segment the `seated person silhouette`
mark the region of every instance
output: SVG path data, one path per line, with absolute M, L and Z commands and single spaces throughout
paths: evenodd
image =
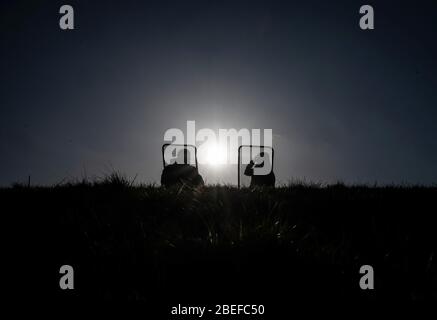
M 265 165 L 267 168 L 271 168 L 269 156 L 265 157 L 265 152 L 261 152 L 255 159 L 255 163 L 252 159 L 245 169 L 244 175 L 251 177 L 250 187 L 264 186 L 273 187 L 275 186 L 275 176 L 272 169 L 268 174 L 264 175 L 256 175 L 254 172 L 254 168 L 263 168 Z
M 190 155 L 188 149 L 183 149 L 185 150 L 179 152 L 177 160 L 172 164 L 165 166 L 162 173 L 161 178 L 161 185 L 166 187 L 186 185 L 192 186 L 194 187 L 204 185 L 204 182 L 202 177 L 198 172 L 197 168 L 189 164 Z M 181 155 L 183 152 L 183 159 L 181 159 Z

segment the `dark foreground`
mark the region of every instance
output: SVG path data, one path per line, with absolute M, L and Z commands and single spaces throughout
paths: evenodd
M 116 176 L 99 183 L 83 183 L 47 188 L 16 187 L 0 190 L 0 201 L 18 227 L 13 233 L 10 244 L 14 257 L 9 265 L 20 264 L 25 275 L 33 263 L 32 274 L 37 274 L 32 283 L 33 296 L 67 301 L 112 299 L 154 302 L 170 306 L 176 304 L 274 304 L 276 308 L 289 308 L 301 301 L 328 301 L 343 302 L 437 300 L 436 246 L 437 236 L 435 220 L 437 189 L 417 187 L 347 187 L 340 185 L 324 187 L 297 185 L 289 187 L 254 191 L 227 187 L 208 187 L 197 190 L 134 186 Z M 64 291 L 59 288 L 59 269 L 64 263 L 74 267 L 75 290 Z M 375 290 L 361 290 L 359 269 L 362 265 L 372 265 L 375 273 Z

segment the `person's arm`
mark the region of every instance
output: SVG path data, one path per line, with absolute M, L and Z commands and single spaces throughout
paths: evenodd
M 256 168 L 263 168 L 264 166 L 264 161 L 260 163 L 259 163 L 254 166 Z
M 246 167 L 244 173 L 244 175 L 249 176 L 253 176 L 253 170 L 254 162 L 251 160 L 249 164 Z

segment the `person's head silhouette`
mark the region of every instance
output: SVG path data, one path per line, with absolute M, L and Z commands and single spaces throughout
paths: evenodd
M 185 149 L 179 151 L 178 154 L 177 159 L 175 163 L 178 164 L 190 164 L 191 160 L 190 153 L 188 149 L 187 148 L 183 148 Z

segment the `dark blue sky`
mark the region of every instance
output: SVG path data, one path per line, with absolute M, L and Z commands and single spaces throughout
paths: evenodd
M 116 169 L 143 182 L 158 182 L 161 169 L 160 149 L 165 130 L 172 127 L 184 129 L 187 120 L 196 120 L 197 128 L 273 128 L 277 181 L 287 182 L 291 177 L 326 182 L 341 180 L 346 182 L 415 183 L 431 184 L 437 182 L 437 43 L 437 1 L 203 1 L 161 1 L 7 1 L 1 3 L 0 116 L 0 185 L 26 181 L 29 174 L 35 183 L 52 184 L 65 179 L 98 176 Z M 75 10 L 75 31 L 60 31 L 58 24 L 61 4 L 71 4 Z M 370 3 L 375 9 L 375 31 L 362 31 L 359 27 L 359 7 Z M 201 171 L 208 181 L 236 182 L 236 171 L 203 167 Z

